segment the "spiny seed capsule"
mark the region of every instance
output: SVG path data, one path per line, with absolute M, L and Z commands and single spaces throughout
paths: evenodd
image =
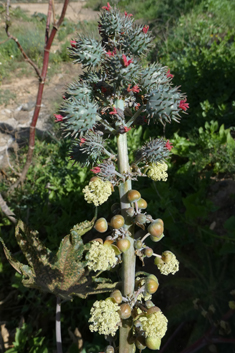
M 99 218 L 95 223 L 94 227 L 98 232 L 102 233 L 106 232 L 108 228 L 108 224 L 105 218 Z
M 131 308 L 129 304 L 125 303 L 123 304 L 121 304 L 120 307 L 120 317 L 123 319 L 128 319 L 131 315 Z
M 140 224 L 145 224 L 146 222 L 146 216 L 143 214 L 138 214 L 135 218 L 135 222 L 139 223 Z
M 138 336 L 135 341 L 136 346 L 138 349 L 142 351 L 143 350 L 146 348 L 145 339 L 145 337 L 143 336 Z
M 116 303 L 119 304 L 122 302 L 122 294 L 120 290 L 115 290 L 111 293 L 110 297 L 113 298 Z
M 127 198 L 129 202 L 133 202 L 138 201 L 141 197 L 141 193 L 140 195 L 139 191 L 135 190 L 130 190 L 129 192 L 128 190 L 127 197 Z
M 110 221 L 110 225 L 115 229 L 119 229 L 120 228 L 124 225 L 125 221 L 123 216 L 121 215 L 115 215 L 117 216 L 113 216 Z
M 123 252 L 127 251 L 130 247 L 130 241 L 127 239 L 126 238 L 118 240 L 116 244 L 119 249 Z
M 155 221 L 151 223 L 148 227 L 148 231 L 151 235 L 151 236 L 159 238 L 163 233 L 164 228 L 162 223 L 159 221 Z
M 151 257 L 153 254 L 153 249 L 152 249 L 148 247 L 144 249 L 144 253 L 147 257 Z
M 159 350 L 160 348 L 161 342 L 161 338 L 157 337 L 147 337 L 145 340 L 146 345 L 149 349 L 154 350 Z
M 113 347 L 109 345 L 109 346 L 106 347 L 105 352 L 106 353 L 114 353 L 115 352 L 114 347 Z
M 157 290 L 159 285 L 158 281 L 156 281 L 150 278 L 147 278 L 145 282 L 145 290 L 150 294 L 154 294 Z
M 142 248 L 143 246 L 143 244 L 141 240 L 136 240 L 134 244 L 135 249 L 137 249 L 137 250 Z
M 137 202 L 138 208 L 141 209 L 146 209 L 147 207 L 147 202 L 142 198 L 140 198 Z

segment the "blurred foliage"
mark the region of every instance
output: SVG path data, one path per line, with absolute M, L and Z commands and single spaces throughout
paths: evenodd
M 204 1 L 193 9 L 189 14 L 181 16 L 175 26 L 170 29 L 168 36 L 164 41 L 160 38 L 156 41 L 156 48 L 152 53 L 152 60 L 159 58 L 162 63 L 166 64 L 174 75 L 173 84 L 180 84 L 183 91 L 187 92 L 187 98 L 190 108 L 188 111 L 190 118 L 184 120 L 184 123 L 179 127 L 183 131 L 187 131 L 204 126 L 205 121 L 217 120 L 220 125 L 224 124 L 226 128 L 234 125 L 235 103 L 235 89 L 233 83 L 235 79 L 235 44 L 234 40 L 235 36 L 234 24 L 235 18 L 235 3 L 227 0 L 222 1 L 215 0 L 211 1 Z
M 161 307 L 169 322 L 169 331 L 163 341 L 163 345 L 182 322 L 186 323 L 182 333 L 174 339 L 165 352 L 178 353 L 196 340 L 212 325 L 193 305 L 193 300 L 199 297 L 205 310 L 212 304 L 215 308 L 212 321 L 217 322 L 228 309 L 228 301 L 232 299 L 230 292 L 234 288 L 235 242 L 234 193 L 230 194 L 229 204 L 214 205 L 211 195 L 214 185 L 220 185 L 220 180 L 234 179 L 235 171 L 234 117 L 235 111 L 235 48 L 234 41 L 235 3 L 228 0 L 214 0 L 134 1 L 118 1 L 118 6 L 149 24 L 155 36 L 155 47 L 151 53 L 151 61 L 158 60 L 169 67 L 174 76 L 173 83 L 182 85 L 181 90 L 187 93 L 190 108 L 188 116 L 183 116 L 181 124 L 173 123 L 164 130 L 160 124 L 153 127 L 138 127 L 128 132 L 130 160 L 133 160 L 133 151 L 151 137 L 167 136 L 173 144 L 172 157 L 169 166 L 169 178 L 167 182 L 151 182 L 146 178 L 140 178 L 138 183 L 133 181 L 133 188 L 137 188 L 148 203 L 148 211 L 154 218 L 163 218 L 165 225 L 165 237 L 161 243 L 153 246 L 158 254 L 170 247 L 180 260 L 180 270 L 174 277 L 166 278 L 155 271 L 161 285 L 153 300 Z M 39 231 L 44 245 L 55 251 L 63 237 L 74 224 L 93 217 L 94 208 L 84 202 L 82 190 L 93 174 L 86 168 L 82 168 L 67 157 L 68 141 L 60 140 L 57 127 L 47 140 L 36 142 L 34 161 L 29 171 L 25 184 L 12 195 L 7 195 L 7 189 L 16 175 L 10 170 L 6 170 L 6 177 L 1 182 L 0 187 L 8 204 L 18 217 Z M 17 329 L 17 335 L 28 335 L 35 352 L 43 352 L 44 347 L 53 352 L 54 343 L 50 334 L 54 331 L 54 319 L 55 301 L 51 296 L 23 287 L 20 274 L 14 274 L 0 247 L 1 300 L 13 290 L 13 299 L 5 303 L 0 316 L 12 331 L 17 327 L 21 316 L 25 317 L 27 324 Z M 94 298 L 83 300 L 75 298 L 73 302 L 64 303 L 62 309 L 62 332 L 78 327 L 84 341 L 82 353 L 102 352 L 106 343 L 101 336 L 89 332 L 87 321 Z M 95 24 L 82 23 L 74 26 L 66 20 L 58 37 L 61 42 L 60 50 L 50 56 L 53 65 L 68 60 L 66 49 L 73 33 L 82 31 L 83 26 L 88 32 L 93 30 Z M 15 61 L 9 58 L 15 49 L 10 42 L 0 45 L 0 75 L 4 77 L 10 60 L 12 71 L 17 68 Z M 3 215 L 1 222 L 1 235 L 15 253 L 19 250 L 14 235 L 14 229 Z M 107 203 L 98 208 L 99 216 L 110 217 L 110 206 L 118 200 L 117 189 Z M 69 353 L 78 353 L 78 349 L 69 336 L 64 333 L 63 342 Z M 26 150 L 20 150 L 19 160 L 10 161 L 19 172 L 24 163 Z M 217 344 L 217 353 L 231 353 L 231 344 Z M 15 336 L 14 352 L 28 351 L 23 340 L 19 345 Z M 41 28 L 43 19 L 39 15 L 26 20 Z M 87 5 L 92 3 L 97 9 L 106 4 L 107 0 L 88 0 Z M 235 323 L 230 320 L 231 333 L 224 333 L 225 337 L 235 337 Z M 15 18 L 24 18 L 24 14 L 15 9 Z M 146 261 L 146 267 L 152 267 L 152 259 Z M 208 352 L 208 348 L 201 348 L 200 353 Z M 216 221 L 216 228 L 210 227 Z
M 123 11 L 127 11 L 128 13 L 132 13 L 136 19 L 141 19 L 157 21 L 164 23 L 169 22 L 169 21 L 174 23 L 177 19 L 182 13 L 186 13 L 192 9 L 192 7 L 200 3 L 202 0 L 164 0 L 166 1 L 147 0 L 143 1 L 139 0 L 115 0 L 110 3 L 111 7 L 115 4 Z M 107 4 L 107 0 L 88 0 L 86 3 L 86 7 L 91 7 L 95 10 L 100 10 L 103 6 Z
M 7 350 L 6 353 L 26 353 L 24 352 L 33 353 L 47 353 L 49 352 L 44 341 L 46 337 L 40 337 L 39 335 L 41 331 L 41 328 L 34 336 L 32 330 L 33 332 L 32 326 L 29 325 L 25 323 L 24 322 L 21 328 L 16 328 L 15 340 L 13 343 L 14 347 Z

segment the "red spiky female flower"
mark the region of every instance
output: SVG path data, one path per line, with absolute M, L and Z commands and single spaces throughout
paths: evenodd
M 76 41 L 75 40 L 71 40 L 70 43 L 73 48 L 76 48 Z
M 167 78 L 173 78 L 174 76 L 174 75 L 170 73 L 170 68 L 167 72 Z
M 113 115 L 117 114 L 117 111 L 115 107 L 113 107 L 113 111 L 112 111 L 108 114 Z
M 132 14 L 128 14 L 125 10 L 125 17 L 132 17 L 134 15 Z
M 180 101 L 179 108 L 183 110 L 184 111 L 185 111 L 189 108 L 189 104 L 187 103 L 186 102 L 187 99 L 185 97 L 185 99 Z
M 149 28 L 149 26 L 145 25 L 142 30 L 144 30 L 142 31 L 146 34 L 148 32 Z
M 170 151 L 173 147 L 172 143 L 168 140 L 167 141 L 165 147 Z
M 107 6 L 103 6 L 102 9 L 109 11 L 110 11 L 111 7 L 109 3 L 110 2 L 107 2 Z
M 101 170 L 101 168 L 99 167 L 93 167 L 95 168 L 91 169 L 92 172 L 96 174 L 100 172 Z
M 55 118 L 56 118 L 55 122 L 61 122 L 63 120 L 63 116 L 59 114 L 54 114 Z
M 132 63 L 133 63 L 133 59 L 127 60 L 127 59 L 125 55 L 125 54 L 122 55 L 124 66 L 127 67 Z

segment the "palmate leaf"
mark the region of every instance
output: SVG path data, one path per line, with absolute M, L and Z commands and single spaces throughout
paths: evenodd
M 14 259 L 1 238 L 0 239 L 3 245 L 5 254 L 10 263 L 23 277 L 22 282 L 24 286 L 39 289 L 43 291 L 52 293 L 64 299 L 71 299 L 74 294 L 82 298 L 86 298 L 90 294 L 102 293 L 112 290 L 116 284 L 111 283 L 107 283 L 105 279 L 99 278 L 99 282 L 97 285 L 97 281 L 93 280 L 87 268 L 87 261 L 83 260 L 84 251 L 89 250 L 90 244 L 83 244 L 82 236 L 92 228 L 95 220 L 82 222 L 76 225 L 71 229 L 70 234 L 64 237 L 61 242 L 58 250 L 55 255 L 41 243 L 37 236 L 37 231 L 32 231 L 21 221 L 18 222 L 15 232 L 16 239 L 21 249 L 27 260 L 28 264 L 27 266 Z

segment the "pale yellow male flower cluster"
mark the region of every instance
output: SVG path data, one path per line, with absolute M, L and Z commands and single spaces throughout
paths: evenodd
M 85 200 L 89 203 L 93 203 L 96 207 L 104 203 L 109 197 L 112 193 L 112 184 L 108 181 L 104 181 L 98 178 L 97 179 L 90 181 L 88 185 L 81 191 L 83 191 Z
M 89 270 L 99 271 L 102 270 L 106 270 L 113 266 L 117 263 L 117 259 L 115 256 L 115 252 L 112 248 L 111 246 L 104 245 L 97 241 L 93 241 L 91 247 L 87 255 L 88 265 Z
M 97 332 L 100 334 L 109 335 L 114 336 L 119 327 L 121 323 L 120 317 L 118 312 L 119 310 L 119 306 L 118 304 L 113 302 L 111 298 L 107 298 L 106 300 L 96 301 L 93 305 L 90 312 L 91 316 L 88 322 L 92 322 L 94 323 L 89 326 L 90 331 L 93 332 Z
M 151 315 L 140 316 L 139 319 L 141 322 L 142 328 L 145 333 L 145 337 L 155 337 L 162 338 L 165 334 L 167 330 L 167 325 L 168 321 L 164 314 L 160 311 L 149 314 Z
M 142 301 L 142 299 L 145 301 L 151 300 L 152 299 L 152 295 L 146 292 L 142 293 L 140 293 L 137 298 L 138 301 Z
M 168 256 L 168 258 L 167 262 L 162 261 L 164 260 L 158 262 L 157 266 L 160 271 L 163 275 L 167 275 L 170 274 L 170 273 L 174 275 L 179 269 L 179 262 L 176 258 L 176 257 L 172 252 L 168 251 L 165 252 L 171 256 Z
M 168 168 L 168 165 L 164 162 L 162 160 L 161 164 L 160 162 L 154 163 L 149 167 L 147 174 L 148 177 L 155 181 L 166 181 L 168 176 L 168 175 L 166 172 Z

